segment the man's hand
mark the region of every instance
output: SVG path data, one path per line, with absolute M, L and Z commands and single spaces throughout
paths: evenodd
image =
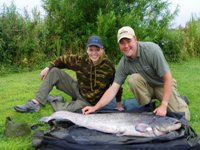
M 82 109 L 82 114 L 85 114 L 83 115 L 88 114 L 95 112 L 96 110 L 95 111 L 94 106 L 87 106 Z
M 167 112 L 167 105 L 161 104 L 160 106 L 153 111 L 156 115 L 162 116 L 166 116 Z
M 121 102 L 117 102 L 116 107 L 117 110 L 121 111 L 125 110 L 124 109 L 122 105 Z
M 44 80 L 46 77 L 49 71 L 49 68 L 47 67 L 43 69 L 40 74 L 41 80 Z

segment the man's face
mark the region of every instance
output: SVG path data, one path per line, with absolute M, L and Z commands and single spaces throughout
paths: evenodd
M 136 37 L 134 37 L 130 39 L 128 38 L 122 38 L 119 43 L 119 47 L 121 51 L 125 56 L 133 58 L 136 56 L 137 50 L 137 46 Z
M 87 53 L 89 57 L 95 65 L 95 63 L 96 63 L 103 54 L 103 49 L 96 46 L 89 46 L 87 49 Z

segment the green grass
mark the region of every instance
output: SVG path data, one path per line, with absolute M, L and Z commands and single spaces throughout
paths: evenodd
M 40 71 L 39 71 L 28 72 L 9 74 L 0 77 L 0 110 L 1 113 L 0 118 L 0 150 L 8 150 L 12 149 L 14 150 L 18 149 L 23 150 L 32 149 L 32 141 L 31 137 L 34 132 L 33 130 L 30 136 L 15 138 L 8 138 L 4 136 L 4 132 L 5 128 L 4 125 L 6 116 L 10 116 L 15 122 L 25 122 L 31 125 L 38 123 L 38 119 L 43 116 L 49 115 L 53 112 L 51 107 L 48 103 L 39 113 L 26 114 L 14 112 L 13 106 L 20 104 L 24 104 L 29 99 L 33 98 L 41 83 L 42 82 L 39 77 Z M 191 113 L 191 119 L 190 124 L 197 134 L 200 134 L 200 113 L 199 109 L 200 103 L 200 91 L 199 93 L 200 85 L 200 63 L 199 58 L 193 58 L 186 62 L 176 63 L 170 63 L 171 70 L 174 77 L 177 81 L 177 87 L 180 94 L 185 95 L 189 98 L 190 102 L 189 106 Z M 123 98 L 129 98 L 133 96 L 128 88 L 127 82 L 124 83 L 124 89 Z M 50 93 L 53 95 L 61 95 L 65 97 L 65 99 L 70 99 L 65 94 L 55 89 Z M 47 129 L 47 126 L 38 128 L 41 129 Z M 70 74 L 74 75 L 71 71 Z
M 189 107 L 189 108 L 191 112 L 191 119 L 190 124 L 197 133 L 200 134 L 200 113 L 199 109 L 200 105 L 200 62 L 199 58 L 193 58 L 189 60 L 190 61 L 180 63 L 172 64 L 170 64 L 171 70 L 173 75 L 177 82 L 177 88 L 180 94 L 184 95 L 188 97 L 190 102 Z

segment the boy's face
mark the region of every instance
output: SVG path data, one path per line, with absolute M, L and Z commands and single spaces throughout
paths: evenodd
M 97 63 L 98 61 L 103 54 L 103 49 L 96 46 L 89 46 L 87 49 L 87 53 L 89 57 L 95 65 L 96 61 Z

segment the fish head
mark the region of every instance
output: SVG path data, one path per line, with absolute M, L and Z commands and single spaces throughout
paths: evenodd
M 144 135 L 149 137 L 158 136 L 168 133 L 168 132 L 176 130 L 180 128 L 181 126 L 181 122 L 178 120 L 174 118 L 166 117 L 156 116 L 154 117 L 148 121 L 144 123 L 140 123 L 135 126 L 135 130 L 138 132 L 139 132 Z
M 162 134 L 177 130 L 178 129 L 182 126 L 181 122 L 177 119 L 170 117 L 157 116 L 153 119 L 152 123 L 150 123 L 155 135 L 162 135 Z

